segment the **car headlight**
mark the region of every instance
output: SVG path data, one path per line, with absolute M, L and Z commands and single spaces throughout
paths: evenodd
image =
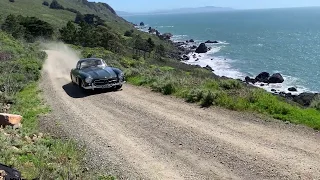
M 91 78 L 93 77 L 87 77 L 85 80 L 86 83 L 91 83 L 93 79 Z

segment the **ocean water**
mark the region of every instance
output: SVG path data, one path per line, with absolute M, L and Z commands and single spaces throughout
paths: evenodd
M 287 87 L 298 87 L 298 93 L 309 91 L 310 92 L 318 92 L 320 88 L 320 8 L 292 8 L 290 9 L 246 10 L 226 12 L 196 14 L 152 15 L 126 16 L 124 18 L 131 22 L 139 24 L 142 20 L 148 28 L 150 26 L 158 29 L 161 33 L 168 32 L 174 34 L 173 40 L 178 41 L 184 41 L 192 38 L 198 44 L 207 40 L 218 40 L 220 44 L 206 44 L 213 49 L 206 54 L 201 54 L 197 62 L 192 58 L 186 63 L 193 64 L 199 64 L 202 66 L 210 65 L 215 71 L 217 75 L 243 79 L 246 76 L 254 77 L 265 70 L 271 74 L 278 72 L 284 76 L 285 80 L 284 84 L 278 84 L 262 87 L 267 90 L 275 89 L 279 91 L 287 91 Z

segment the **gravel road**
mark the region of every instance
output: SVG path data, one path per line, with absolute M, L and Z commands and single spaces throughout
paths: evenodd
M 296 126 L 273 120 L 269 121 L 261 120 L 253 115 L 234 112 L 217 108 L 203 109 L 197 106 L 169 96 L 165 96 L 152 92 L 148 89 L 137 87 L 127 84 L 120 91 L 114 92 L 95 93 L 88 95 L 84 94 L 76 87 L 70 84 L 70 69 L 76 65 L 77 55 L 69 50 L 63 49 L 47 50 L 48 58 L 44 66 L 41 85 L 46 102 L 51 106 L 52 112 L 43 123 L 50 123 L 51 130 L 60 129 L 68 136 L 86 144 L 89 150 L 88 155 L 89 163 L 99 167 L 107 167 L 110 172 L 122 179 L 248 179 L 252 180 L 265 179 L 320 179 L 320 134 L 311 129 L 300 126 Z

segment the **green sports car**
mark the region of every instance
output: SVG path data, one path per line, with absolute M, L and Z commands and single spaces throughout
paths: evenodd
M 99 58 L 87 58 L 85 59 L 80 59 L 77 63 L 76 68 L 72 69 L 70 73 L 72 83 L 77 85 L 85 90 L 106 89 L 112 88 L 116 90 L 121 89 L 122 86 L 125 82 L 125 78 L 124 74 L 120 69 L 108 66 L 104 60 Z

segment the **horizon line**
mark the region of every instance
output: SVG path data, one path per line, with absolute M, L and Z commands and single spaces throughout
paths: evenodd
M 162 13 L 164 11 L 170 11 L 182 9 L 195 9 L 209 7 L 222 8 L 220 9 L 227 8 L 231 10 L 237 11 L 246 10 L 260 10 L 277 9 L 284 9 L 301 8 L 315 8 L 320 7 L 320 6 L 301 6 L 283 7 L 278 7 L 260 8 L 244 8 L 238 9 L 240 8 L 227 7 L 209 6 L 202 6 L 198 7 L 186 7 L 171 9 L 154 10 L 148 11 L 130 11 L 120 10 L 116 10 L 116 12 L 121 12 L 131 14 L 140 14 L 157 13 Z

